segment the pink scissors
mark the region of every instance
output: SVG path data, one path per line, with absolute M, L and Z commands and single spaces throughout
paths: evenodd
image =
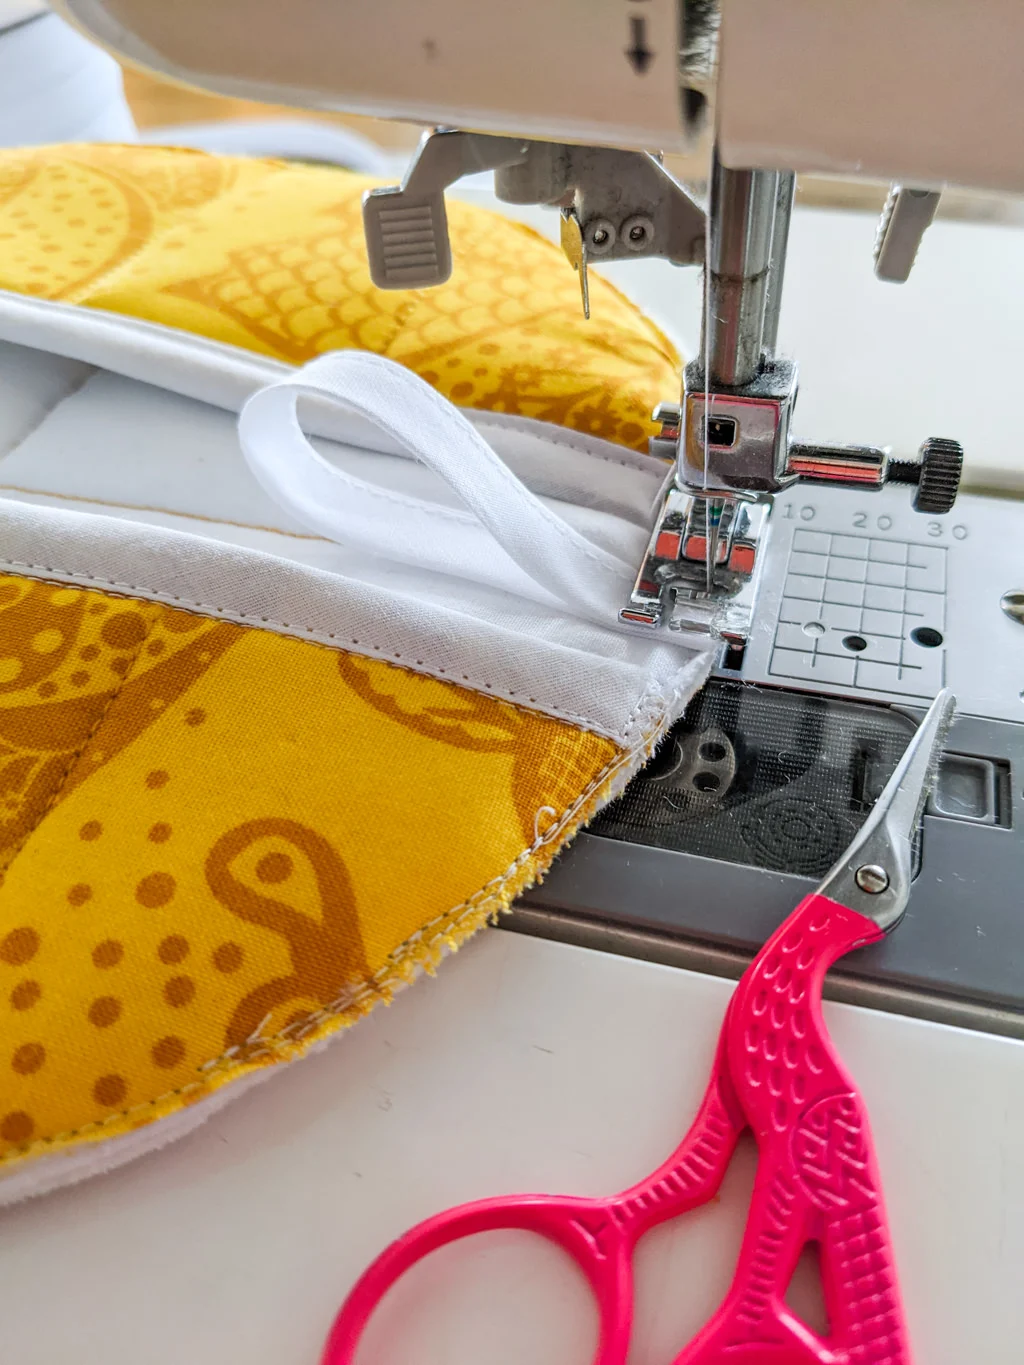
M 625 1365 L 633 1317 L 632 1253 L 639 1238 L 652 1227 L 706 1202 L 717 1192 L 741 1132 L 750 1127 L 760 1150 L 755 1185 L 734 1281 L 720 1307 L 673 1365 L 909 1365 L 910 1357 L 880 1182 L 864 1103 L 826 1033 L 820 1004 L 827 969 L 847 951 L 882 938 L 905 913 L 912 875 L 912 846 L 956 701 L 947 689 L 937 696 L 860 832 L 815 892 L 807 896 L 776 931 L 744 974 L 728 1006 L 708 1088 L 695 1122 L 677 1150 L 648 1179 L 610 1198 L 523 1195 L 482 1200 L 431 1217 L 390 1245 L 357 1281 L 333 1324 L 321 1365 L 350 1365 L 369 1316 L 392 1285 L 423 1256 L 461 1237 L 499 1229 L 524 1229 L 547 1237 L 573 1256 L 592 1287 L 600 1310 L 600 1337 L 594 1365 Z M 784 1298 L 801 1251 L 807 1242 L 818 1243 L 830 1335 L 821 1338 L 791 1311 Z

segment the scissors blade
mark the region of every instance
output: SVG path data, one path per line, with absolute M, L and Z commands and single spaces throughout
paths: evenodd
M 887 933 L 899 922 L 906 908 L 911 885 L 913 840 L 937 772 L 943 745 L 955 712 L 956 698 L 950 689 L 942 689 L 935 698 L 862 828 L 819 887 L 819 893 L 868 917 Z

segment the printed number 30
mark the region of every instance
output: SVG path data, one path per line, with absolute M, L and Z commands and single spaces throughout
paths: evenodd
M 950 528 L 950 532 L 953 538 L 961 541 L 966 539 L 968 534 L 968 530 L 966 526 L 962 524 L 955 524 Z M 941 522 L 932 521 L 928 523 L 927 530 L 928 535 L 932 537 L 941 537 L 945 529 Z
M 927 525 L 927 534 L 934 539 L 942 537 L 946 529 L 943 524 L 937 521 L 929 521 Z M 968 528 L 962 524 L 955 524 L 949 530 L 953 538 L 961 541 L 966 539 L 968 535 Z M 875 524 L 880 531 L 888 531 L 893 526 L 893 519 L 884 513 L 876 519 Z M 864 512 L 858 512 L 853 515 L 853 526 L 860 529 L 866 529 L 868 525 L 868 514 Z

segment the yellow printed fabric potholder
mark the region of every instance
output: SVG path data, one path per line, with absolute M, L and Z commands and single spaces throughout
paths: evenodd
M 380 662 L 146 602 L 8 576 L 0 580 L 0 783 L 4 816 L 0 832 L 0 978 L 5 1016 L 0 1135 L 7 1160 L 84 1139 L 124 1133 L 206 1094 L 244 1071 L 283 1057 L 390 996 L 396 984 L 485 921 L 550 861 L 555 846 L 539 842 L 536 811 L 567 831 L 591 813 L 624 757 L 611 742 L 536 713 Z
M 560 250 L 527 227 L 454 200 L 448 206 L 454 265 L 451 281 L 433 290 L 380 291 L 370 281 L 362 232 L 361 195 L 374 181 L 344 171 L 214 156 L 182 149 L 112 146 L 68 146 L 0 152 L 0 288 L 40 299 L 79 304 L 188 331 L 297 365 L 329 350 L 357 348 L 388 356 L 415 371 L 458 405 L 530 416 L 646 451 L 652 406 L 679 391 L 680 359 L 662 333 L 604 280 L 592 279 L 592 322 L 581 320 L 578 282 Z
M 144 1148 L 156 1119 L 186 1128 L 227 1083 L 242 1083 L 351 1023 L 507 906 L 650 752 L 702 671 L 666 646 L 642 646 L 569 621 L 529 642 L 542 667 L 521 681 L 524 634 L 494 648 L 486 674 L 458 663 L 493 626 L 438 606 L 433 634 L 381 589 L 353 589 L 345 579 L 209 536 L 0 498 L 0 1203 L 106 1167 Z M 0 290 L 0 337 L 14 298 L 46 319 L 132 319 L 297 364 L 332 349 L 368 349 L 402 363 L 457 403 L 541 420 L 643 449 L 651 405 L 678 384 L 678 358 L 659 332 L 603 281 L 592 282 L 593 323 L 580 319 L 577 281 L 556 247 L 517 224 L 455 202 L 449 208 L 456 266 L 450 284 L 433 291 L 382 294 L 369 283 L 361 232 L 359 176 L 157 148 L 68 147 L 0 153 Z M 576 686 L 582 704 L 558 707 L 549 696 Z M 358 608 L 380 638 L 352 625 Z M 147 460 L 147 431 L 138 431 L 138 460 Z

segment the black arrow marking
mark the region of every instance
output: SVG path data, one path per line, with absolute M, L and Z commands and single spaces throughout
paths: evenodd
M 630 22 L 632 46 L 624 52 L 636 73 L 640 75 L 644 74 L 656 55 L 647 47 L 646 18 L 642 17 L 631 17 Z

